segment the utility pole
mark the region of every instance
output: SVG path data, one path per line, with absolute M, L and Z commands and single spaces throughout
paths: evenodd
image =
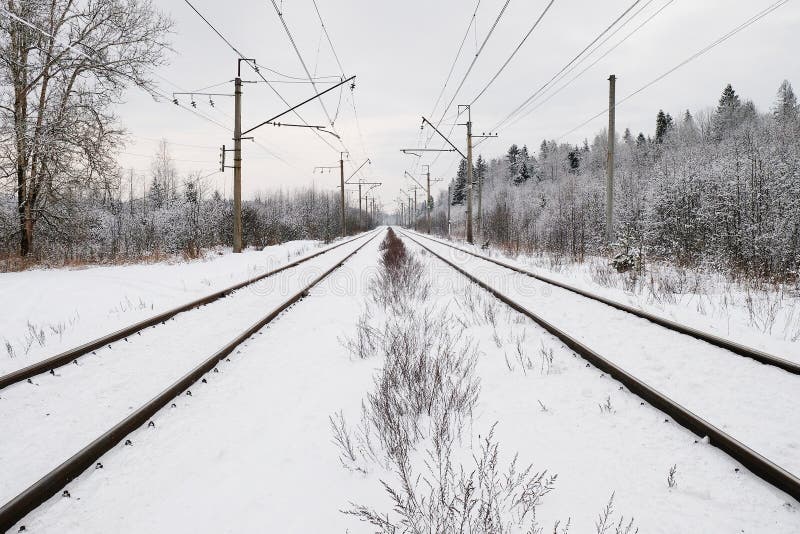
M 482 186 L 483 176 L 479 175 L 477 181 L 477 225 L 479 237 L 482 240 L 484 236 L 483 233 L 482 203 Z
M 448 240 L 451 236 L 451 212 L 450 214 L 451 206 L 451 186 L 448 186 L 447 205 L 447 234 Z
M 241 107 L 242 85 L 241 77 L 237 75 L 235 79 L 235 89 L 234 93 L 235 99 L 234 140 L 234 186 L 233 197 L 234 209 L 233 238 L 233 253 L 241 253 L 242 249 L 242 220 L 241 197 L 241 163 L 242 159 L 241 148 Z
M 430 187 L 431 180 L 430 179 L 430 166 L 426 165 L 427 168 L 426 173 L 427 182 L 426 183 L 427 187 L 426 194 L 426 203 L 427 225 L 427 231 L 429 235 L 432 233 L 431 214 L 431 207 L 432 201 Z
M 360 180 L 359 179 L 358 186 L 359 203 L 358 222 L 358 227 L 359 231 L 362 230 L 363 225 L 362 218 L 362 184 Z
M 467 129 L 467 190 L 466 239 L 469 244 L 473 244 L 472 211 L 472 197 L 473 175 L 472 144 L 472 133 L 471 112 L 469 106 L 467 106 L 468 118 L 466 125 Z
M 416 186 L 413 190 L 414 194 L 414 208 L 413 212 L 414 216 L 413 222 L 414 230 L 417 231 L 417 220 L 418 208 L 417 193 L 417 189 Z
M 277 122 L 277 120 L 309 102 L 318 98 L 342 85 L 353 82 L 355 76 L 346 79 L 270 118 L 250 128 L 243 132 L 241 125 L 241 87 L 243 82 L 241 78 L 241 65 L 243 61 L 249 63 L 258 72 L 254 59 L 239 58 L 237 62 L 237 75 L 235 79 L 235 86 L 234 155 L 234 252 L 241 252 L 242 246 L 241 192 L 241 139 L 253 139 L 253 137 L 242 137 L 265 125 L 309 128 L 339 137 L 335 133 L 327 130 L 322 126 L 303 124 L 294 124 Z M 342 182 L 342 221 L 344 224 L 344 187 Z M 225 149 L 223 145 L 223 159 L 222 168 L 225 169 L 224 160 Z M 343 162 L 340 158 L 340 169 L 343 174 Z M 342 231 L 345 236 L 345 228 L 343 223 Z M 243 83 L 256 83 L 251 80 Z
M 341 197 L 340 201 L 341 207 L 341 219 L 342 237 L 346 237 L 346 221 L 345 198 L 345 188 L 344 169 L 343 152 L 340 152 L 340 159 L 339 163 L 340 171 L 340 179 Z
M 613 215 L 614 193 L 614 163 L 615 141 L 615 87 L 616 77 L 613 73 L 609 78 L 609 115 L 608 138 L 606 198 L 606 239 L 609 246 L 613 241 Z

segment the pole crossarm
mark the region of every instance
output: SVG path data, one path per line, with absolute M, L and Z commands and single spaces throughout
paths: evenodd
M 243 132 L 242 135 L 249 133 L 260 127 L 271 123 L 277 119 L 316 99 L 346 83 L 350 82 L 357 77 L 354 75 L 347 79 L 311 97 L 296 105 L 273 117 Z M 339 136 L 333 132 L 326 130 L 321 130 L 335 136 L 338 138 Z M 319 130 L 319 127 L 315 126 L 308 126 L 311 127 Z
M 401 149 L 402 153 L 417 155 L 413 152 L 454 152 L 458 149 L 442 149 L 420 148 L 408 148 L 406 149 Z
M 443 134 L 439 131 L 437 127 L 429 121 L 423 116 L 422 117 L 423 123 L 426 123 L 433 128 L 436 133 L 441 137 L 457 152 L 462 156 L 465 160 L 467 156 L 466 156 Z

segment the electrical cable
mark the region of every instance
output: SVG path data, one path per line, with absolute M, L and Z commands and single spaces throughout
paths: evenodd
M 615 103 L 615 108 L 663 79 L 687 64 L 696 59 L 727 40 L 769 14 L 786 4 L 790 0 L 779 0 L 766 8 L 703 48 L 652 80 Z M 603 110 L 582 123 L 561 135 L 556 139 L 559 140 L 584 126 L 609 111 L 608 107 Z
M 489 130 L 494 131 L 504 124 L 522 109 L 538 95 L 553 83 L 561 74 L 582 57 L 584 53 L 588 50 L 617 24 L 622 19 L 642 1 L 640 0 L 635 0 L 630 6 L 599 34 L 580 52 L 574 57 L 560 70 L 556 74 L 513 110 L 502 120 Z
M 478 94 L 473 99 L 469 104 L 472 105 L 483 95 L 508 65 L 530 36 L 555 2 L 555 0 L 550 0 L 550 1 L 540 15 L 514 50 L 495 74 Z

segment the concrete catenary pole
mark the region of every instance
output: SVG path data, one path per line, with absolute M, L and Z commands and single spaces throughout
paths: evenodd
M 473 243 L 472 213 L 472 196 L 473 174 L 472 149 L 472 133 L 471 112 L 468 106 L 467 137 L 467 191 L 466 229 L 466 236 L 467 242 L 471 244 Z
M 234 136 L 234 171 L 233 202 L 234 206 L 233 237 L 233 253 L 241 253 L 242 249 L 242 218 L 241 195 L 241 162 L 242 158 L 241 147 L 241 108 L 242 82 L 240 77 L 235 77 L 235 103 Z
M 341 196 L 340 200 L 341 208 L 341 227 L 342 237 L 346 237 L 346 224 L 345 187 L 344 169 L 343 160 L 343 153 L 340 153 L 340 180 Z
M 609 115 L 608 140 L 606 194 L 606 240 L 608 244 L 612 243 L 614 238 L 613 223 L 614 191 L 614 163 L 615 141 L 615 87 L 616 77 L 613 73 L 609 78 Z
M 451 186 L 448 186 L 447 205 L 447 234 L 448 240 L 451 236 Z
M 360 232 L 363 228 L 362 204 L 362 184 L 359 179 L 358 188 L 359 203 L 358 222 L 358 229 Z
M 432 234 L 431 212 L 431 208 L 432 200 L 430 188 L 430 166 L 428 166 L 426 175 L 427 179 L 426 202 L 427 226 L 427 230 L 428 234 Z
M 414 187 L 414 194 L 413 227 L 416 232 L 417 230 L 418 207 L 417 192 L 417 187 Z

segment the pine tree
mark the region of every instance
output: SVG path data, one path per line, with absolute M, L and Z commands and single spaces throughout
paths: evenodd
M 528 181 L 531 177 L 531 173 L 527 162 L 523 161 L 519 167 L 519 173 L 514 179 L 514 185 L 521 185 Z
M 474 168 L 474 179 L 476 183 L 480 183 L 485 187 L 488 168 L 486 161 L 479 155 Z
M 546 140 L 543 140 L 540 146 L 539 159 L 541 161 L 545 160 L 547 158 L 548 152 L 548 145 Z
M 717 111 L 718 114 L 722 114 L 729 113 L 737 109 L 740 105 L 740 101 L 739 97 L 733 89 L 731 84 L 728 84 L 723 91 L 718 104 Z
M 642 132 L 640 132 L 636 138 L 636 142 L 637 146 L 644 146 L 647 142 L 647 140 Z
M 569 165 L 570 173 L 574 174 L 578 174 L 581 160 L 580 153 L 576 146 L 576 149 L 568 151 L 567 157 Z
M 741 102 L 739 97 L 733 89 L 731 84 L 728 84 L 723 91 L 718 104 L 714 118 L 714 129 L 716 137 L 719 139 L 727 132 L 731 131 L 737 126 L 740 121 Z
M 662 143 L 667 135 L 674 125 L 673 120 L 669 113 L 665 113 L 662 109 L 657 113 L 656 126 L 655 138 L 657 143 Z
M 466 190 L 465 192 L 466 185 L 467 167 L 466 160 L 462 159 L 459 165 L 459 168 L 453 185 L 451 205 L 463 205 L 466 198 Z
M 791 84 L 788 80 L 784 80 L 779 87 L 776 100 L 773 106 L 773 114 L 779 122 L 784 123 L 798 118 L 798 105 L 797 98 L 794 92 Z
M 631 132 L 629 128 L 626 128 L 624 132 L 623 139 L 624 142 L 629 145 L 633 142 L 633 140 Z
M 516 144 L 512 144 L 509 148 L 507 152 L 506 158 L 508 162 L 509 176 L 510 180 L 516 183 L 517 178 L 519 173 L 519 169 L 522 162 L 521 151 Z

